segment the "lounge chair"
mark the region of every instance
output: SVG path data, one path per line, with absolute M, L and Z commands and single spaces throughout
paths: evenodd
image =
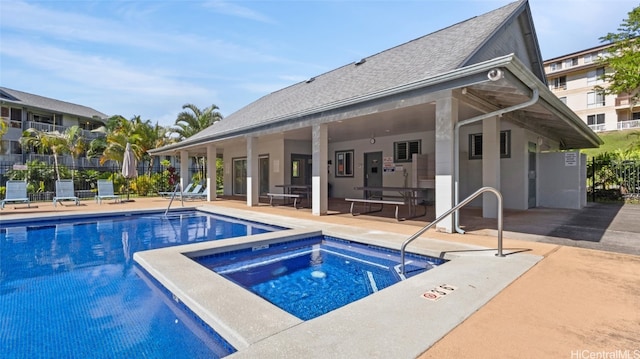
M 79 198 L 75 194 L 74 186 L 72 180 L 56 180 L 56 195 L 53 199 L 53 204 L 55 208 L 57 203 L 66 200 L 71 200 L 75 201 L 75 205 L 79 205 Z
M 116 203 L 120 201 L 120 197 L 114 194 L 113 182 L 109 181 L 110 180 L 99 179 L 97 182 L 98 193 L 95 198 L 97 203 L 101 204 L 102 200 L 114 199 Z
M 204 189 L 202 184 L 198 184 L 189 191 L 188 192 L 184 192 L 176 196 L 182 197 L 182 199 L 194 199 L 201 198 L 204 194 L 203 189 L 204 191 Z
M 194 183 L 189 183 L 182 192 L 176 192 L 176 196 L 180 196 L 182 194 L 180 193 L 185 193 L 190 192 L 194 185 Z M 174 191 L 167 191 L 165 192 L 159 192 L 159 194 L 163 197 L 170 197 L 173 195 Z
M 4 209 L 5 203 L 13 202 L 14 203 L 27 203 L 27 206 L 30 207 L 30 201 L 27 194 L 26 183 L 25 181 L 17 180 L 8 180 L 6 183 L 6 192 L 5 199 L 0 201 L 0 209 Z

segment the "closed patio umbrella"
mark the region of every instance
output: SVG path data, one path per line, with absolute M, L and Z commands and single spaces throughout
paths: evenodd
M 127 201 L 129 201 L 129 179 L 137 177 L 137 165 L 135 156 L 131 148 L 130 143 L 127 143 L 125 148 L 122 166 L 122 174 L 127 180 Z

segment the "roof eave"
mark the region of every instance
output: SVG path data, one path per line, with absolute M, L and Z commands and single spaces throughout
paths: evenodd
M 542 82 L 529 71 L 521 61 L 514 57 L 513 60 L 506 67 L 510 72 L 527 86 L 530 88 L 538 87 L 540 99 L 546 102 L 554 110 L 554 114 L 578 132 L 585 140 L 588 145 L 581 148 L 596 148 L 604 143 L 596 133 L 591 130 L 584 121 L 578 117 L 575 113 L 554 94 L 549 90 L 547 85 Z
M 418 81 L 377 92 L 335 102 L 314 108 L 280 117 L 271 119 L 262 123 L 258 126 L 244 127 L 197 138 L 193 140 L 188 139 L 182 142 L 149 151 L 152 155 L 160 155 L 170 153 L 202 144 L 206 142 L 226 140 L 235 137 L 243 136 L 259 127 L 272 126 L 299 118 L 315 115 L 364 102 L 395 95 L 418 89 L 422 89 L 443 84 L 452 83 L 451 89 L 463 87 L 472 85 L 474 82 L 460 84 L 460 81 L 486 72 L 494 68 L 504 67 L 515 59 L 514 54 L 510 54 L 487 61 L 454 70 L 435 76 Z M 484 77 L 483 82 L 490 81 L 488 78 Z

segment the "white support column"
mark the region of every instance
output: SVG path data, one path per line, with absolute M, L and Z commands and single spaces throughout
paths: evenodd
M 454 170 L 453 166 L 454 158 L 454 129 L 458 119 L 458 100 L 449 95 L 436 101 L 435 142 L 435 215 L 438 217 L 443 214 L 454 206 Z M 453 216 L 450 215 L 438 223 L 435 227 L 440 231 L 453 233 Z
M 189 159 L 188 152 L 186 151 L 181 151 L 179 152 L 180 156 L 180 179 L 181 191 L 185 189 L 186 186 L 190 183 L 189 168 Z
M 483 120 L 482 149 L 482 182 L 483 186 L 493 187 L 500 192 L 500 175 L 501 171 L 500 164 L 500 124 L 498 115 Z M 483 207 L 483 218 L 497 218 L 497 212 L 498 204 L 497 199 L 493 193 L 484 193 L 482 197 Z
M 327 213 L 328 207 L 328 177 L 327 170 L 328 152 L 328 131 L 326 123 L 318 125 L 313 125 L 312 130 L 312 215 L 322 215 Z
M 248 137 L 246 146 L 247 150 L 247 206 L 257 206 L 259 202 L 259 170 L 258 145 L 258 137 Z
M 215 145 L 211 144 L 208 144 L 206 149 L 207 151 L 207 181 L 206 185 L 207 189 L 207 201 L 215 201 L 217 194 L 216 176 L 217 172 L 216 163 L 217 153 Z

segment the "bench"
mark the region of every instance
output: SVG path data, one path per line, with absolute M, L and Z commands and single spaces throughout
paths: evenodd
M 395 216 L 396 220 L 399 220 L 399 205 L 406 205 L 406 201 L 384 199 L 380 198 L 381 199 L 373 199 L 351 198 L 345 198 L 345 201 L 351 202 L 350 213 L 354 216 L 360 214 L 380 212 L 385 204 L 394 205 L 396 206 L 395 212 Z M 367 212 L 354 213 L 354 205 L 356 202 L 366 204 L 370 207 Z M 371 204 L 380 204 L 380 208 L 376 210 L 371 210 Z
M 298 199 L 299 199 L 304 195 L 300 194 L 296 194 L 278 193 L 267 193 L 267 196 L 269 196 L 269 203 L 272 207 L 274 205 L 273 203 L 273 199 L 274 197 L 281 198 L 293 198 L 294 200 L 293 204 L 294 208 L 298 209 L 297 205 Z
M 425 210 L 422 215 L 415 215 L 415 205 L 412 203 L 407 203 L 406 200 L 412 201 L 416 200 L 412 198 L 408 198 L 401 200 L 393 200 L 388 198 L 397 198 L 395 197 L 387 197 L 387 199 L 381 198 L 371 198 L 367 199 L 359 198 L 345 198 L 345 201 L 351 202 L 350 213 L 354 216 L 360 214 L 373 213 L 382 211 L 384 204 L 392 205 L 396 205 L 395 212 L 395 219 L 398 221 L 402 220 L 399 216 L 399 206 L 408 204 L 411 206 L 413 206 L 410 211 L 410 217 L 417 217 L 426 215 L 427 207 L 429 203 L 425 201 L 418 204 L 423 205 Z M 366 204 L 370 207 L 367 212 L 354 213 L 354 205 L 356 202 Z M 376 210 L 371 210 L 371 204 L 380 204 L 380 208 Z

